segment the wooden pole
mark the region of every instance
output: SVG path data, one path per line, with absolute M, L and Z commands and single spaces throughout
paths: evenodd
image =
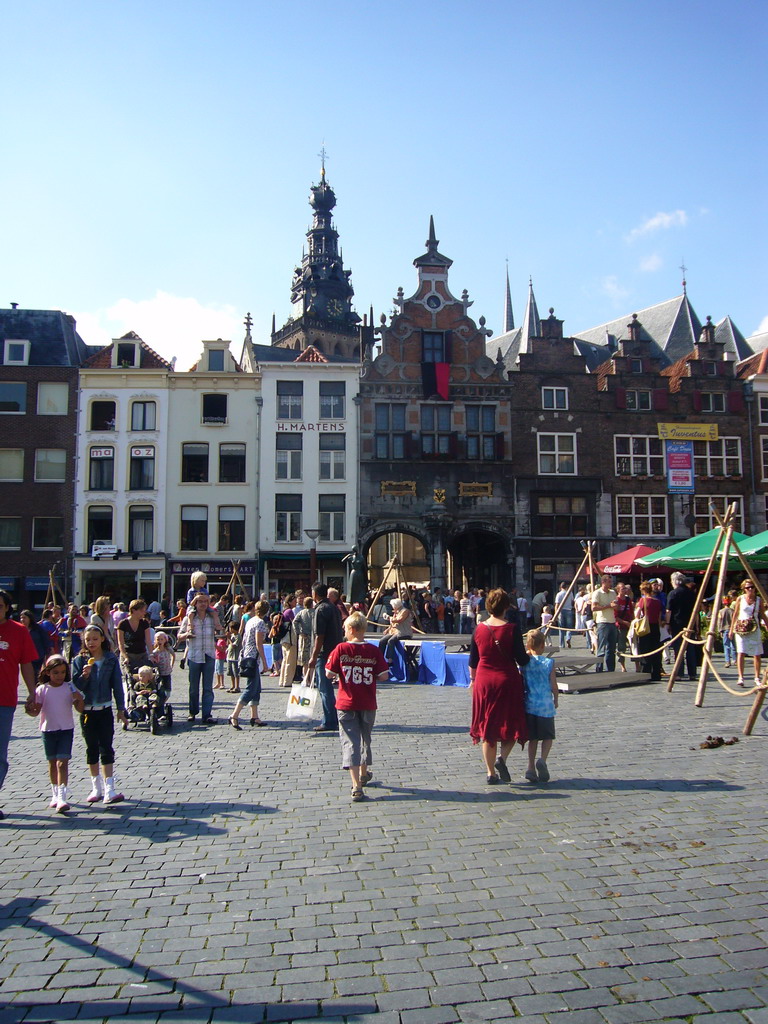
M 697 622 L 705 590 L 711 577 L 715 560 L 720 547 L 723 541 L 725 534 L 721 526 L 721 529 L 708 562 L 702 582 L 700 586 L 687 628 L 683 633 L 682 640 L 667 687 L 667 691 L 671 692 L 689 642 L 688 634 L 696 631 L 692 628 Z
M 768 688 L 764 678 L 763 682 L 755 694 L 755 698 L 743 729 L 743 735 L 750 736 L 755 723 L 760 713 Z
M 711 656 L 714 646 L 716 624 L 721 606 L 726 577 L 728 570 L 728 562 L 734 527 L 735 503 L 727 510 L 724 522 L 727 522 L 722 549 L 720 556 L 720 564 L 716 589 L 705 646 L 706 653 Z M 695 701 L 695 707 L 703 706 L 710 661 L 705 657 L 702 663 Z M 721 531 L 724 523 L 720 523 Z
M 559 605 L 555 604 L 555 610 L 552 619 L 546 628 L 545 635 L 552 629 L 556 627 L 556 623 L 558 619 L 564 602 L 574 589 L 577 581 L 583 570 L 588 559 L 588 553 L 585 553 L 584 557 L 571 582 L 561 600 Z

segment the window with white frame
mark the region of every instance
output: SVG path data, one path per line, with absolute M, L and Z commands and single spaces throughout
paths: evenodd
M 721 392 L 701 392 L 701 411 L 705 413 L 720 413 L 725 411 L 725 395 Z
M 225 363 L 225 353 L 223 349 L 209 349 L 208 354 L 208 372 L 223 372 Z
M 614 435 L 615 471 L 617 476 L 639 476 L 664 475 L 664 453 L 663 442 L 657 437 L 650 435 Z
M 180 549 L 187 551 L 206 551 L 208 546 L 208 506 L 185 505 L 181 507 Z
M 68 411 L 69 397 L 69 385 L 65 383 L 40 382 L 37 389 L 37 415 L 66 415 Z
M 0 481 L 7 482 L 23 482 L 24 474 L 24 451 L 21 449 L 0 449 Z
M 345 419 L 345 381 L 328 381 L 319 383 L 320 420 Z
M 539 433 L 537 437 L 538 451 L 538 466 L 540 475 L 574 475 L 577 471 L 576 446 L 576 434 L 545 434 Z
M 616 531 L 618 535 L 642 537 L 663 536 L 668 534 L 667 501 L 666 496 L 626 495 L 616 495 Z
M 277 418 L 298 420 L 302 419 L 303 411 L 303 381 L 282 381 L 278 380 L 276 384 L 277 404 Z
M 32 545 L 33 549 L 46 550 L 63 550 L 64 530 L 64 521 L 62 517 L 50 517 L 45 516 L 33 518 Z
M 761 443 L 762 467 L 762 480 L 768 480 L 768 436 L 761 436 Z
M 152 490 L 155 486 L 155 450 L 153 446 L 140 447 L 131 447 L 130 462 L 130 480 L 129 487 L 133 490 Z
M 86 523 L 87 545 L 86 549 L 89 553 L 93 550 L 94 544 L 113 544 L 113 510 L 111 506 L 93 505 L 88 507 Z
M 626 391 L 626 409 L 629 411 L 648 411 L 652 408 L 651 401 L 651 394 L 650 390 L 642 390 L 630 389 Z
M 740 475 L 742 471 L 741 458 L 741 442 L 739 437 L 724 437 L 714 441 L 694 441 L 694 471 L 696 476 L 704 477 L 715 476 L 731 476 Z
M 219 483 L 246 483 L 246 445 L 242 443 L 222 443 L 219 448 Z
M 563 411 L 568 410 L 569 406 L 568 388 L 559 386 L 547 386 L 541 388 L 542 404 L 542 408 L 546 410 L 552 410 Z
M 20 549 L 22 532 L 21 525 L 21 518 L 17 517 L 0 517 L 0 550 L 16 550 Z
M 35 474 L 34 478 L 36 482 L 52 482 L 61 483 L 66 481 L 66 451 L 62 449 L 36 449 L 35 454 Z
M 287 542 L 300 541 L 302 537 L 302 494 L 275 494 L 275 538 L 276 542 Z
M 474 460 L 492 460 L 496 458 L 496 405 L 467 405 L 465 410 L 466 420 L 466 434 L 467 458 Z
M 129 535 L 129 550 L 133 553 L 146 553 L 154 551 L 154 508 L 150 505 L 131 505 L 128 511 Z
M 630 372 L 634 374 L 639 374 L 643 372 L 643 360 L 640 358 L 631 358 L 629 366 Z
M 134 401 L 131 406 L 131 431 L 154 431 L 156 428 L 156 403 L 153 401 Z
M 181 482 L 208 482 L 209 462 L 209 447 L 207 443 L 193 442 L 185 442 L 182 446 Z
M 89 429 L 96 431 L 114 431 L 116 428 L 116 405 L 115 401 L 107 400 L 95 400 L 91 403 L 90 410 L 90 424 Z
M 743 532 L 743 497 L 739 495 L 695 495 L 693 503 L 693 513 L 695 521 L 694 532 L 699 535 L 719 526 L 715 513 L 722 519 L 727 509 L 732 503 L 736 503 L 736 512 L 733 521 L 734 528 L 738 532 Z
M 22 414 L 26 412 L 27 394 L 27 386 L 25 382 L 0 381 L 0 413 L 5 414 Z
M 319 522 L 320 532 L 319 539 L 325 541 L 343 541 L 345 534 L 345 496 L 341 494 L 332 494 L 328 495 L 319 495 Z
M 219 506 L 218 551 L 243 551 L 245 547 L 245 506 Z
M 228 398 L 227 394 L 215 393 L 202 394 L 202 423 L 210 425 L 225 425 L 228 420 Z
M 279 433 L 276 436 L 276 453 L 275 474 L 276 480 L 302 480 L 303 434 Z
M 759 395 L 759 419 L 760 425 L 768 425 L 768 395 Z
M 3 360 L 5 365 L 28 365 L 30 349 L 30 342 L 27 340 L 6 339 L 4 343 L 4 358 Z
M 89 454 L 89 489 L 99 491 L 110 490 L 114 489 L 114 447 L 91 447 Z
M 346 473 L 346 435 L 329 433 L 319 435 L 319 480 L 344 480 Z

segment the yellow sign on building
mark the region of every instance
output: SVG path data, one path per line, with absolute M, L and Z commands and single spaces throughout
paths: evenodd
M 659 439 L 681 441 L 685 440 L 702 441 L 715 441 L 719 439 L 718 427 L 717 423 L 659 423 L 657 426 Z

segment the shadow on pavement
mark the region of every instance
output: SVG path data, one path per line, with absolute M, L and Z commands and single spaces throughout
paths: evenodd
M 129 800 L 106 807 L 100 804 L 90 808 L 75 807 L 65 814 L 14 814 L 7 819 L 6 825 L 21 831 L 55 827 L 59 833 L 65 834 L 70 830 L 99 832 L 127 836 L 141 836 L 154 843 L 172 842 L 183 838 L 222 835 L 227 833 L 227 828 L 210 825 L 210 819 L 215 816 L 229 820 L 243 814 L 257 815 L 278 813 L 278 808 L 255 803 L 183 801 L 173 804 L 147 799 L 136 801 Z

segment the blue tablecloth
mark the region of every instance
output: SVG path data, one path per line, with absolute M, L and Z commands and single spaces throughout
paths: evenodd
M 453 685 L 463 687 L 469 687 L 470 683 L 469 666 L 469 653 L 460 653 L 446 653 L 446 672 L 445 685 Z
M 446 681 L 446 655 L 444 642 L 438 641 L 423 641 L 420 646 L 420 658 L 418 683 L 442 686 Z

